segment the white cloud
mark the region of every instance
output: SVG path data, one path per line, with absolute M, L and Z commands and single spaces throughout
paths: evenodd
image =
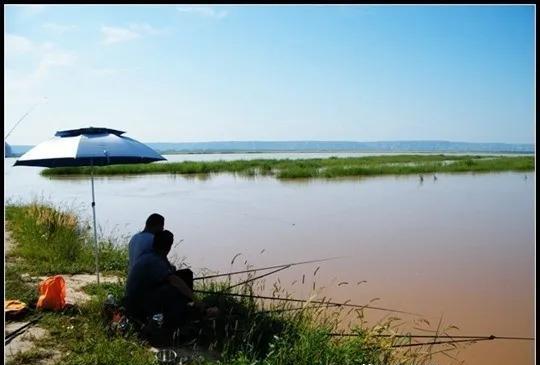
M 45 30 L 47 30 L 57 34 L 63 34 L 67 32 L 72 31 L 77 29 L 77 26 L 73 25 L 63 25 L 55 23 L 51 23 L 49 22 L 42 25 Z
M 42 81 L 47 78 L 52 69 L 58 69 L 73 65 L 78 57 L 75 53 L 62 49 L 50 42 L 36 43 L 23 36 L 12 34 L 6 34 L 5 41 L 6 60 L 5 58 L 7 86 L 12 89 L 21 91 L 33 89 Z M 24 59 L 26 66 L 21 67 L 20 59 Z
M 73 64 L 77 57 L 73 53 L 60 50 L 54 50 L 54 51 L 47 53 L 43 59 L 41 63 L 51 66 L 68 66 Z
M 103 33 L 104 38 L 102 42 L 105 44 L 110 44 L 119 43 L 131 40 L 139 37 L 139 34 L 129 29 L 125 28 L 104 26 L 101 29 L 102 35 Z
M 178 11 L 184 13 L 191 13 L 206 17 L 215 18 L 219 18 L 217 19 L 223 18 L 229 14 L 226 10 L 218 10 L 208 6 L 181 6 L 176 8 Z
M 153 27 L 150 25 L 146 23 L 132 23 L 134 24 L 130 24 L 129 28 L 133 31 L 134 31 L 141 35 L 154 35 L 161 34 L 163 31 Z
M 103 76 L 109 76 L 125 74 L 134 71 L 138 70 L 138 68 L 118 68 L 98 67 L 93 67 L 95 68 L 91 68 L 87 69 L 89 75 L 92 76 L 102 77 Z
M 94 76 L 110 76 L 114 75 L 118 73 L 118 70 L 113 68 L 93 68 L 89 70 L 89 73 Z
M 133 23 L 126 27 L 120 27 L 102 26 L 101 31 L 104 37 L 102 43 L 107 45 L 117 43 L 119 43 L 131 40 L 147 35 L 153 35 L 162 34 L 163 31 L 152 26 L 146 23 Z
M 43 47 L 39 50 L 35 52 L 39 58 L 37 65 L 32 71 L 20 75 L 18 82 L 20 82 L 21 87 L 26 87 L 30 88 L 45 80 L 54 69 L 60 69 L 74 65 L 77 58 L 75 53 L 56 48 L 43 51 Z
M 22 54 L 29 56 L 35 56 L 39 60 L 39 64 L 44 64 L 56 66 L 62 66 L 71 64 L 75 57 L 75 54 L 61 49 L 51 42 L 36 43 L 23 36 L 12 34 L 5 34 L 5 49 L 8 63 L 12 60 L 11 56 L 14 56 Z
M 35 47 L 33 43 L 27 38 L 22 36 L 11 34 L 5 34 L 5 49 L 7 55 L 25 53 L 31 52 Z

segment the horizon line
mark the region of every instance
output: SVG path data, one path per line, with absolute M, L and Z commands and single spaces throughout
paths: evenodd
M 415 139 L 407 140 L 403 139 L 395 140 L 376 140 L 372 141 L 360 140 L 325 140 L 307 139 L 305 140 L 298 139 L 294 140 L 217 140 L 195 141 L 175 141 L 173 142 L 169 141 L 165 142 L 157 141 L 142 142 L 146 144 L 182 144 L 221 143 L 296 143 L 300 142 L 305 143 L 305 142 L 320 143 L 408 143 L 427 142 L 450 143 L 482 144 L 497 144 L 520 145 L 535 145 L 535 142 L 479 142 L 461 141 L 430 139 Z M 37 144 L 11 144 L 5 141 L 6 144 L 13 146 L 33 146 Z

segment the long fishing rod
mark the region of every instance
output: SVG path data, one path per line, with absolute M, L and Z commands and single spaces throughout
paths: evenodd
M 454 339 L 474 339 L 493 340 L 497 339 L 502 340 L 525 340 L 530 341 L 536 339 L 529 337 L 522 337 L 500 336 L 491 335 L 489 336 L 477 336 L 457 335 L 453 336 L 449 335 L 399 335 L 381 334 L 370 336 L 377 337 L 404 338 L 440 338 L 447 339 L 445 338 Z M 358 334 L 350 333 L 329 333 L 328 336 L 347 337 L 353 337 L 358 336 Z
M 277 313 L 293 311 L 300 310 L 309 309 L 313 309 L 326 308 L 334 306 L 340 306 L 344 305 L 341 303 L 333 304 L 329 304 L 325 303 L 317 306 L 310 306 L 302 307 L 288 308 L 272 309 L 256 312 L 261 314 L 270 313 Z M 413 315 L 417 315 L 419 314 L 415 314 Z
M 40 315 L 33 320 L 22 326 L 10 333 L 5 337 L 5 345 L 8 345 L 13 339 L 17 337 L 24 332 L 30 327 L 40 320 L 43 316 L 44 315 Z
M 389 347 L 394 348 L 413 347 L 424 346 L 440 345 L 447 344 L 452 344 L 466 342 L 471 343 L 475 343 L 479 341 L 489 341 L 492 339 L 488 338 L 471 338 L 469 339 L 458 340 L 446 341 L 438 341 L 418 343 L 404 344 L 396 344 Z M 368 350 L 373 349 L 375 350 L 379 348 L 377 347 L 372 347 L 365 349 Z
M 305 307 L 289 308 L 273 309 L 256 312 L 261 314 L 272 313 L 278 313 L 292 311 L 306 309 L 310 309 L 325 308 L 329 307 L 326 305 L 321 305 L 317 306 L 309 306 Z
M 378 307 L 367 305 L 361 305 L 346 303 L 327 302 L 321 301 L 314 301 L 291 298 L 282 298 L 267 296 L 230 293 L 209 291 L 199 290 L 192 290 L 195 292 L 205 294 L 223 295 L 230 296 L 242 297 L 260 299 L 275 300 L 288 302 L 305 303 L 309 303 L 327 305 L 331 305 L 341 307 L 351 307 L 365 309 L 369 309 L 385 311 L 406 314 L 418 316 L 422 316 L 420 314 L 386 308 Z
M 263 274 L 258 276 L 244 281 L 228 287 L 223 291 L 226 291 L 231 289 L 248 283 L 262 278 L 284 270 L 290 267 L 292 265 L 287 265 L 289 266 L 285 266 L 272 271 L 268 273 Z
M 492 339 L 486 338 L 471 338 L 473 339 L 469 339 L 450 341 L 438 341 L 422 343 L 406 344 L 404 344 L 392 345 L 391 348 L 414 347 L 419 346 L 429 346 L 433 345 L 450 344 L 465 342 L 472 342 L 472 343 L 480 341 L 488 341 Z
M 485 336 L 475 336 L 455 335 L 457 336 L 443 335 L 389 335 L 381 334 L 379 335 L 370 335 L 373 337 L 411 338 L 434 338 L 435 340 L 431 342 L 416 343 L 408 344 L 395 344 L 391 346 L 393 348 L 408 347 L 425 346 L 432 345 L 449 344 L 467 342 L 487 341 L 494 340 L 521 340 L 534 341 L 536 338 L 526 337 L 496 336 L 495 335 Z M 328 333 L 329 336 L 348 336 L 355 337 L 359 334 L 345 333 Z M 452 339 L 449 341 L 434 341 L 439 338 L 446 339 Z
M 6 140 L 8 137 L 14 130 L 18 125 L 20 123 L 42 102 L 48 98 L 46 97 L 44 97 L 44 98 L 35 104 L 18 120 L 14 126 L 7 134 L 4 139 Z
M 437 341 L 417 343 L 403 344 L 396 344 L 391 346 L 391 348 L 415 347 L 422 346 L 426 346 L 439 345 L 461 343 L 466 342 L 475 343 L 479 341 L 489 341 L 497 339 L 504 340 L 527 340 L 531 341 L 535 338 L 519 337 L 515 337 L 503 336 L 499 337 L 492 335 L 488 336 L 470 337 L 466 339 L 461 339 L 446 341 Z M 462 338 L 467 336 L 437 336 L 437 338 Z M 407 337 L 409 336 L 403 335 L 398 336 L 401 337 Z M 379 335 L 380 338 L 387 335 Z M 413 337 L 424 337 L 423 335 Z M 393 337 L 398 337 L 397 335 Z
M 261 268 L 250 269 L 246 270 L 227 273 L 210 275 L 199 277 L 193 278 L 193 280 L 201 280 L 214 278 L 232 275 L 247 273 L 251 272 L 267 270 L 288 266 L 295 266 L 305 264 L 323 262 L 343 258 L 345 257 L 341 256 L 339 257 L 334 257 L 321 259 L 313 260 L 298 262 L 277 265 Z

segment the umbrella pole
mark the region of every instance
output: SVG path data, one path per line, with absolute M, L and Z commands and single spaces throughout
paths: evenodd
M 92 163 L 91 170 L 91 179 L 92 195 L 92 199 L 93 221 L 94 230 L 95 252 L 96 271 L 97 281 L 98 286 L 100 282 L 99 275 L 99 254 L 97 236 L 96 220 L 95 205 L 94 181 L 93 170 L 93 165 Z

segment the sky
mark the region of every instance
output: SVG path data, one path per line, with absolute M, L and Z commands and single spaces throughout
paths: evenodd
M 5 135 L 26 112 L 32 110 L 6 140 L 11 144 L 35 144 L 52 137 L 57 130 L 95 126 L 124 130 L 128 136 L 144 142 L 161 142 L 331 140 L 363 141 L 436 140 L 479 142 L 535 143 L 535 6 L 514 6 L 114 6 L 4 5 L 4 51 L 4 126 Z

